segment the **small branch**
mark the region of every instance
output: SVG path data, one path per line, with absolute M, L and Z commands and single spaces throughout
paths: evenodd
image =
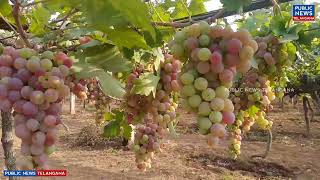
M 76 13 L 80 11 L 78 9 L 74 9 L 72 10 L 65 16 L 61 18 L 57 19 L 51 22 L 54 23 L 62 22 L 63 25 L 65 21 L 70 17 Z
M 312 28 L 304 30 L 301 31 L 305 32 L 311 31 L 318 30 L 320 29 L 320 27 L 315 27 L 317 28 Z
M 17 34 L 18 34 L 18 33 L 14 27 L 5 19 L 5 16 L 4 18 L 0 12 L 0 16 L 3 20 L 12 30 L 13 31 Z
M 15 20 L 17 26 L 17 30 L 21 38 L 27 47 L 31 48 L 32 47 L 30 43 L 27 38 L 21 23 L 20 18 L 20 5 L 18 1 L 19 0 L 15 0 L 14 3 L 13 16 Z

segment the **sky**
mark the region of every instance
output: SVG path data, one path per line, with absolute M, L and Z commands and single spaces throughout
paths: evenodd
M 205 2 L 205 4 L 207 11 L 210 11 L 220 9 L 222 8 L 222 3 L 221 5 L 220 0 L 211 0 L 207 2 Z M 226 18 L 231 25 L 233 21 L 234 22 L 237 18 L 237 16 L 228 16 L 230 17 L 226 17 Z M 306 0 L 306 3 L 304 4 L 310 4 L 319 3 L 320 1 L 320 0 Z M 230 26 L 234 29 L 236 29 L 236 25 L 232 25 Z M 318 16 L 320 13 L 320 12 L 318 12 Z M 239 15 L 238 17 L 240 17 Z

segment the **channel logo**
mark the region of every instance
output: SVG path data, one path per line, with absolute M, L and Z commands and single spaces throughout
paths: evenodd
M 292 14 L 294 22 L 295 21 L 315 21 L 315 5 L 293 5 L 293 14 Z

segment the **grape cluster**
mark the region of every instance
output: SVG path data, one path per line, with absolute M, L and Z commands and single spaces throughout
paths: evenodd
M 104 114 L 109 111 L 108 106 L 110 102 L 110 97 L 106 96 L 101 89 L 101 88 L 97 79 L 93 78 L 91 79 L 86 80 L 87 86 L 87 95 L 89 103 L 93 104 L 95 107 L 97 111 L 96 110 L 95 119 L 97 124 L 101 124 L 103 122 L 104 118 Z
M 55 53 L 48 51 L 39 54 L 33 50 L 28 48 L 18 49 L 11 47 L 5 47 L 0 57 L 0 110 L 7 112 L 11 112 L 13 108 L 15 135 L 22 140 L 21 147 L 21 154 L 25 157 L 18 162 L 22 169 L 29 169 L 38 168 L 47 169 L 48 165 L 48 155 L 54 152 L 54 144 L 57 138 L 57 125 L 61 123 L 60 115 L 62 108 L 61 102 L 71 91 L 64 81 L 68 74 L 73 62 L 67 55 L 61 52 Z
M 159 133 L 157 132 L 161 131 L 161 128 L 157 125 L 153 123 L 148 123 L 145 125 L 140 125 L 138 126 L 134 136 L 134 143 L 132 144 L 131 149 L 135 152 L 135 156 L 138 169 L 139 169 L 146 172 L 147 168 L 151 168 L 151 161 L 154 157 L 155 152 L 159 152 L 160 150 L 160 146 L 159 137 Z
M 195 111 L 198 115 L 198 125 L 200 134 L 208 134 L 208 144 L 215 147 L 221 139 L 225 138 L 227 133 L 226 126 L 231 125 L 235 122 L 234 107 L 233 102 L 228 98 L 230 93 L 228 88 L 232 87 L 234 78 L 237 72 L 242 73 L 246 73 L 251 67 L 251 60 L 258 47 L 257 43 L 252 38 L 248 31 L 242 30 L 235 32 L 229 27 L 223 28 L 219 26 L 215 26 L 211 27 L 207 22 L 201 22 L 185 28 L 175 34 L 174 39 L 169 45 L 173 56 L 177 58 L 188 59 L 185 72 L 180 76 L 180 80 L 183 85 L 181 92 L 183 99 L 183 106 L 190 111 Z
M 78 80 L 74 75 L 69 75 L 71 76 L 67 77 L 66 83 L 67 83 L 72 93 L 76 95 L 76 97 L 82 100 L 86 100 L 88 98 L 87 93 L 88 89 L 87 88 L 87 83 L 88 83 L 86 79 L 82 79 Z
M 286 86 L 287 81 L 287 77 L 286 73 L 287 67 L 291 66 L 296 58 L 296 47 L 291 43 L 280 43 L 277 37 L 276 37 L 271 34 L 264 37 L 257 37 L 256 40 L 258 44 L 258 51 L 255 56 L 258 65 L 259 73 L 260 74 L 266 75 L 272 86 L 276 85 L 282 88 Z M 283 98 L 284 92 L 276 92 L 277 97 Z
M 160 72 L 161 76 L 160 82 L 158 84 L 155 100 L 153 98 L 151 111 L 154 119 L 156 123 L 164 129 L 166 129 L 173 124 L 176 119 L 176 110 L 178 106 L 178 102 L 177 93 L 180 89 L 180 85 L 177 79 L 178 74 L 181 70 L 181 62 L 177 59 L 175 59 L 171 54 L 166 54 L 164 61 L 161 61 L 161 68 Z
M 231 130 L 231 143 L 229 147 L 231 156 L 235 158 L 240 154 L 241 136 L 241 132 L 245 132 L 249 131 L 252 125 L 256 122 L 261 129 L 269 129 L 272 125 L 272 121 L 268 121 L 265 117 L 264 111 L 268 111 L 272 109 L 271 101 L 275 99 L 275 95 L 270 86 L 270 82 L 265 75 L 259 75 L 257 70 L 251 69 L 237 84 L 238 91 L 236 91 L 231 95 L 231 99 L 232 99 L 235 106 L 236 121 Z M 253 111 L 251 110 L 257 107 L 257 111 Z

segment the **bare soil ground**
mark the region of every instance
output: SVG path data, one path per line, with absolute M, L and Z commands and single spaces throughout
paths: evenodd
M 186 179 L 199 180 L 250 180 L 267 179 L 271 180 L 284 179 L 311 180 L 320 180 L 320 117 L 316 115 L 311 125 L 311 132 L 312 136 L 308 138 L 304 135 L 306 131 L 304 121 L 302 108 L 299 103 L 297 110 L 289 105 L 286 106 L 284 111 L 277 109 L 269 116 L 274 121 L 273 134 L 274 138 L 271 152 L 266 159 L 253 159 L 249 156 L 256 154 L 263 153 L 265 149 L 267 133 L 265 132 L 253 129 L 244 139 L 242 147 L 242 153 L 238 160 L 233 160 L 228 157 L 227 142 L 223 143 L 218 149 L 211 149 L 207 146 L 204 136 L 198 134 L 196 130 L 195 119 L 194 115 L 181 112 L 180 121 L 177 130 L 180 134 L 179 138 L 175 139 L 168 137 L 165 140 L 165 147 L 163 153 L 157 154 L 151 169 L 146 172 L 140 172 L 135 168 L 134 154 L 121 145 L 121 140 L 117 139 L 113 140 L 105 140 L 97 138 L 92 140 L 91 135 L 86 135 L 82 132 L 87 132 L 91 129 L 88 125 L 94 123 L 94 116 L 93 112 L 84 111 L 79 103 L 76 116 L 68 114 L 68 105 L 64 107 L 63 119 L 70 129 L 70 133 L 66 132 L 63 127 L 60 127 L 60 136 L 57 144 L 58 150 L 51 156 L 52 168 L 57 169 L 65 169 L 69 172 L 67 177 L 54 177 L 42 178 L 38 177 L 22 179 L 35 179 L 54 180 L 58 179 L 77 180 L 140 180 L 144 179 L 165 180 L 182 180 Z M 19 159 L 19 139 L 15 138 L 14 148 Z M 3 157 L 3 151 L 1 147 L 0 152 L 0 158 Z M 3 159 L 1 158 L 0 164 L 3 165 Z M 83 131 L 84 126 L 88 129 Z

